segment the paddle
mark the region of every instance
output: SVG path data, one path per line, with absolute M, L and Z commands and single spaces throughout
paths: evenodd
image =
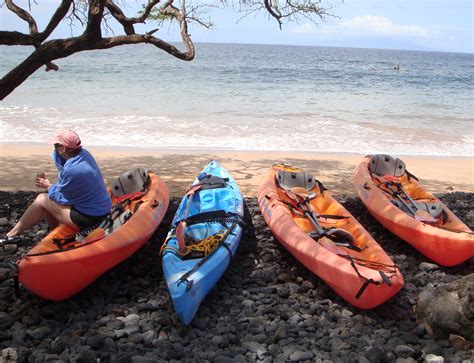
M 123 199 L 116 203 L 112 209 L 110 213 L 99 225 L 99 226 L 82 239 L 79 237 L 75 240 L 79 240 L 82 244 L 94 242 L 103 238 L 106 236 L 106 228 L 110 226 L 116 218 L 120 216 L 120 215 L 124 210 L 127 205 L 131 203 L 132 198 L 128 199 Z
M 384 175 L 383 178 L 387 186 L 392 193 L 392 195 L 400 201 L 409 211 L 414 217 L 418 221 L 429 224 L 437 224 L 438 220 L 425 211 L 420 209 L 419 207 L 403 188 L 402 184 L 398 178 L 390 175 Z M 392 189 L 392 185 L 396 186 L 397 190 Z M 405 195 L 406 200 L 400 195 L 401 194 Z M 408 200 L 411 204 L 411 206 L 405 201 Z
M 297 203 L 298 208 L 302 211 L 316 230 L 316 239 L 320 239 L 321 237 L 325 236 L 338 245 L 346 247 L 353 248 L 354 238 L 350 233 L 342 229 L 338 228 L 325 229 L 321 226 L 313 212 L 309 201 L 317 197 L 317 193 L 312 193 L 308 194 L 306 190 L 302 188 L 292 188 L 292 190 L 285 190 L 286 194 Z
M 178 242 L 179 252 L 183 253 L 186 252 L 185 237 L 185 230 L 187 222 L 187 217 L 188 219 L 191 204 L 191 200 L 195 192 L 201 188 L 201 184 L 198 184 L 193 187 L 186 193 L 187 199 L 186 203 L 187 203 L 185 212 L 181 220 L 176 229 L 176 238 Z
M 10 244 L 17 244 L 17 243 L 22 241 L 22 236 L 12 236 L 14 237 L 9 237 L 1 238 L 0 241 L 0 246 Z

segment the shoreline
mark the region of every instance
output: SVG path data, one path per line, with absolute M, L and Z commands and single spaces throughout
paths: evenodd
M 108 154 L 113 153 L 114 156 L 133 155 L 170 154 L 210 154 L 214 153 L 267 154 L 272 153 L 302 156 L 304 159 L 309 158 L 308 154 L 314 155 L 350 157 L 352 156 L 363 157 L 368 154 L 373 154 L 370 152 L 361 153 L 357 152 L 331 151 L 292 150 L 257 150 L 224 148 L 214 148 L 210 149 L 194 147 L 178 147 L 174 148 L 164 147 L 146 147 L 124 146 L 85 145 L 84 147 L 90 150 L 103 154 Z M 34 154 L 38 152 L 50 152 L 52 147 L 45 142 L 4 142 L 0 141 L 0 155 L 8 156 L 19 150 L 25 155 Z M 474 169 L 474 157 L 463 155 L 439 155 L 417 154 L 392 154 L 402 159 L 406 158 L 429 159 L 442 159 L 440 160 L 452 159 L 471 160 Z M 6 146 L 9 150 L 5 153 Z
M 144 166 L 160 175 L 168 186 L 171 196 L 182 196 L 194 178 L 210 159 L 216 159 L 229 171 L 236 181 L 244 196 L 256 196 L 259 182 L 268 168 L 278 161 L 302 168 L 313 174 L 335 195 L 355 196 L 356 192 L 353 185 L 353 173 L 355 168 L 362 160 L 365 155 L 361 154 L 330 152 L 318 153 L 274 151 L 167 149 L 91 146 L 84 146 L 93 154 L 102 170 L 104 177 L 109 183 L 116 177 L 130 169 L 139 166 Z M 36 173 L 44 171 L 53 181 L 56 175 L 56 170 L 50 158 L 51 146 L 46 144 L 12 143 L 0 143 L 0 160 L 3 167 L 0 171 L 0 190 L 8 191 L 35 190 L 33 181 Z M 405 161 L 408 170 L 419 178 L 429 191 L 436 193 L 443 193 L 453 191 L 474 192 L 474 158 L 434 156 L 396 155 Z

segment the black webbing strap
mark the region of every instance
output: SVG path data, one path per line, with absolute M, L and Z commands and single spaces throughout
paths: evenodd
M 27 254 L 19 258 L 22 259 L 31 257 L 35 257 L 49 255 L 59 253 L 68 252 L 68 251 L 84 247 L 90 244 L 97 242 L 95 239 L 94 241 L 78 244 L 71 246 L 67 248 L 63 248 L 61 249 L 48 251 L 31 254 Z
M 324 191 L 328 190 L 320 181 L 316 179 L 316 181 L 319 187 L 321 193 L 322 195 Z
M 374 262 L 369 261 L 355 258 L 349 255 L 341 255 L 340 256 L 347 258 L 350 260 L 351 265 L 354 269 L 359 277 L 365 280 L 361 287 L 355 296 L 356 299 L 359 299 L 367 288 L 370 283 L 376 285 L 380 285 L 381 283 L 385 283 L 389 286 L 391 286 L 391 282 L 389 277 L 383 271 L 379 270 L 378 271 L 382 278 L 382 281 L 374 281 L 373 279 L 369 279 L 362 275 L 359 271 L 356 265 L 356 261 L 363 262 L 369 262 L 373 264 Z M 381 267 L 390 268 L 388 267 L 395 269 L 392 274 L 396 274 L 397 265 L 389 265 L 378 263 Z M 367 267 L 371 268 L 368 265 Z
M 281 202 L 288 208 L 293 215 L 297 217 L 306 218 L 306 216 L 297 208 L 291 203 L 285 200 L 278 200 Z M 344 219 L 350 218 L 349 216 L 345 216 L 329 214 L 319 214 L 317 215 L 313 213 L 314 217 L 318 218 L 331 219 L 339 220 Z
M 97 228 L 103 223 L 101 222 L 89 227 L 88 227 L 77 232 L 69 236 L 62 238 L 57 238 L 53 239 L 53 243 L 58 246 L 58 247 L 62 251 L 64 246 L 70 243 L 75 241 L 78 236 L 85 236 Z M 109 217 L 108 216 L 104 218 L 104 220 Z
M 365 281 L 355 296 L 356 299 L 359 299 L 370 283 L 374 283 L 375 282 L 371 279 L 369 280 L 365 280 Z
M 58 246 L 59 250 L 63 250 L 63 247 L 68 244 L 75 241 L 79 237 L 85 237 L 91 232 L 97 228 L 104 228 L 104 229 L 112 223 L 114 219 L 118 217 L 124 210 L 127 205 L 134 201 L 143 197 L 148 191 L 147 189 L 141 193 L 133 196 L 129 198 L 124 199 L 118 202 L 113 206 L 111 210 L 101 222 L 95 225 L 81 230 L 69 236 L 62 238 L 57 238 L 52 241 Z M 137 203 L 137 204 L 133 213 L 137 212 L 136 211 L 142 203 Z M 28 255 L 31 256 L 36 256 L 44 254 L 51 254 L 49 253 L 39 253 L 41 254 Z M 115 218 L 112 217 L 116 214 Z M 57 252 L 55 251 L 48 251 L 51 252 Z M 130 218 L 130 216 L 126 219 Z
M 370 283 L 372 283 L 376 285 L 379 285 L 383 282 L 377 282 L 372 279 L 366 279 L 365 277 L 365 281 L 357 293 L 355 297 L 357 298 L 355 299 L 359 299 Z M 384 272 L 380 271 L 379 272 L 384 282 L 389 286 L 391 286 L 391 282 L 389 277 L 384 273 Z M 358 273 L 363 279 L 364 277 L 362 276 Z
M 201 259 L 193 268 L 184 274 L 178 279 L 177 284 L 186 283 L 186 290 L 188 291 L 192 288 L 193 284 L 193 280 L 189 280 L 189 277 L 199 269 L 222 245 L 229 253 L 230 260 L 232 260 L 233 256 L 229 246 L 224 242 L 238 224 L 237 222 L 234 222 L 227 230 L 225 234 L 222 237 L 215 249 L 206 256 Z
M 406 175 L 407 173 L 408 180 L 410 180 L 412 178 L 416 180 L 416 181 L 420 181 L 419 180 L 415 175 L 411 173 L 407 170 L 405 168 Z
M 245 222 L 243 221 L 243 217 L 237 213 L 230 213 L 223 210 L 219 210 L 213 211 L 199 213 L 191 216 L 186 219 L 186 225 L 188 226 L 201 223 L 220 223 L 227 228 L 226 223 L 237 223 L 242 226 L 245 226 Z M 176 226 L 182 221 L 184 220 L 180 220 L 176 222 Z
M 222 178 L 218 176 L 210 174 L 206 174 L 204 178 L 200 179 L 198 183 L 191 186 L 191 188 L 196 188 L 199 184 L 200 188 L 196 191 L 203 190 L 214 189 L 218 188 L 222 188 L 226 187 L 227 183 L 229 180 L 229 178 Z

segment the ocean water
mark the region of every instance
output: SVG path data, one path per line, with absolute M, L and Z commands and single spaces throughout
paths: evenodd
M 151 46 L 124 46 L 109 50 L 79 53 L 56 62 L 61 69 L 56 73 L 39 70 L 0 104 L 1 142 L 43 142 L 59 129 L 67 127 L 75 129 L 81 136 L 85 145 L 135 147 L 139 148 L 268 150 L 320 152 L 385 153 L 400 155 L 474 156 L 474 55 L 445 53 L 346 48 L 221 44 L 196 44 L 197 54 L 193 62 L 180 61 Z M 0 53 L 0 70 L 1 76 L 27 56 L 26 49 L 19 47 L 2 47 Z M 399 62 L 401 71 L 392 69 Z

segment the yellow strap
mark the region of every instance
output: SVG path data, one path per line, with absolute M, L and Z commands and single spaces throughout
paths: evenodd
M 295 167 L 293 167 L 289 165 L 282 163 L 277 163 L 279 164 L 275 164 L 273 167 L 280 170 L 291 172 L 302 172 L 303 170 L 303 169 Z

